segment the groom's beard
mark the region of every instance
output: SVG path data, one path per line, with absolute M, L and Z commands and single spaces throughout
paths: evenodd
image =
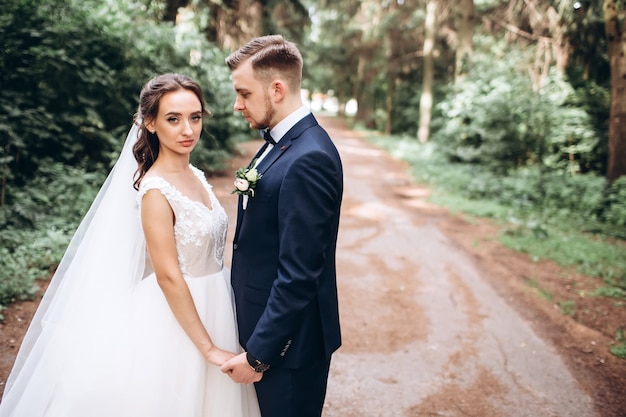
M 272 104 L 269 94 L 265 94 L 265 113 L 263 117 L 260 122 L 255 122 L 255 124 L 251 124 L 251 128 L 257 130 L 262 130 L 268 128 L 270 125 L 270 123 L 276 113 Z

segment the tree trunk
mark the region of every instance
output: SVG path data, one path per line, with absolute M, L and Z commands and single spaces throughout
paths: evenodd
M 394 100 L 396 89 L 396 85 L 399 71 L 401 52 L 398 51 L 399 45 L 401 45 L 402 39 L 402 30 L 396 26 L 390 28 L 386 34 L 386 43 L 385 47 L 386 51 L 386 68 L 387 90 L 386 103 L 385 107 L 386 117 L 384 132 L 388 135 L 392 133 L 393 119 Z
M 457 43 L 455 61 L 455 82 L 458 83 L 462 81 L 470 71 L 473 52 L 473 37 L 474 15 L 474 0 L 459 0 L 456 19 L 457 23 Z
M 385 134 L 390 135 L 392 132 L 393 118 L 394 98 L 396 87 L 396 77 L 394 73 L 388 73 L 386 108 Z
M 255 0 L 228 0 L 216 4 L 210 3 L 211 19 L 213 23 L 207 29 L 207 38 L 223 50 L 236 50 L 252 38 L 263 35 L 263 30 L 264 8 L 263 3 Z
M 373 104 L 374 102 L 373 91 L 371 87 L 373 77 L 370 75 L 370 71 L 365 68 L 369 66 L 368 57 L 360 56 L 357 72 L 357 81 L 355 85 L 355 89 L 354 96 L 358 103 L 357 112 L 354 118 L 355 122 L 362 122 L 366 128 L 375 128 L 374 118 L 373 117 L 374 109 Z
M 609 122 L 608 157 L 607 179 L 612 181 L 623 175 L 626 175 L 626 58 L 626 6 L 616 0 L 604 0 L 603 8 L 611 75 L 611 100 Z
M 424 143 L 428 141 L 430 130 L 431 115 L 433 103 L 434 56 L 435 31 L 436 23 L 436 16 L 437 0 L 429 0 L 427 5 L 425 27 L 425 36 L 423 52 L 423 83 L 420 101 L 420 117 L 417 137 L 420 143 Z
M 165 9 L 163 17 L 163 21 L 168 22 L 176 22 L 178 11 L 179 8 L 188 6 L 189 0 L 167 0 L 166 2 Z

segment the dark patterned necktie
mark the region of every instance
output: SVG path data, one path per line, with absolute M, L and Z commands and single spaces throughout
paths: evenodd
M 268 128 L 263 131 L 263 136 L 266 142 L 275 146 L 276 142 L 272 137 L 270 133 L 270 129 Z

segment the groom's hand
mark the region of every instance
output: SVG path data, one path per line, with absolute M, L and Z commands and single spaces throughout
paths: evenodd
M 222 372 L 228 374 L 234 382 L 248 384 L 260 381 L 263 374 L 260 372 L 256 372 L 250 365 L 247 360 L 245 351 L 244 352 L 223 363 L 221 367 Z

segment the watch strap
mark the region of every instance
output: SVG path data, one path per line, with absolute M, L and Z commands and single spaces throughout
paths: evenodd
M 246 358 L 249 364 L 255 372 L 261 373 L 267 370 L 270 366 L 266 364 L 262 363 L 262 362 L 255 358 L 248 352 L 246 352 Z

